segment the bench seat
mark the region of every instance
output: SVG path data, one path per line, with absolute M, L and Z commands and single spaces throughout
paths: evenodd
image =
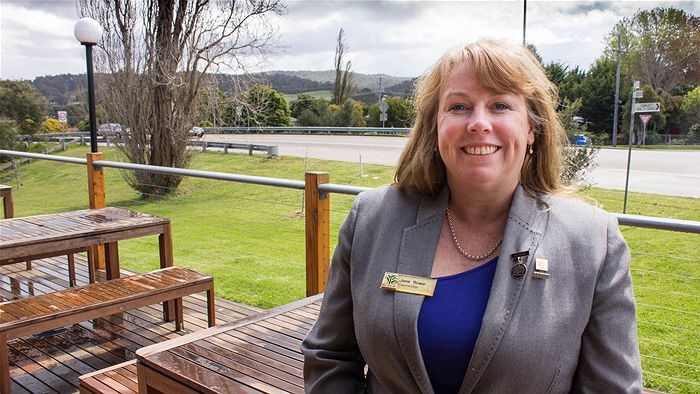
M 215 314 L 213 278 L 186 268 L 170 267 L 155 271 L 71 288 L 64 290 L 0 303 L 0 381 L 0 393 L 10 393 L 8 340 L 26 336 L 86 321 L 161 302 L 175 300 L 175 329 L 180 330 L 183 325 L 182 296 L 207 291 L 208 326 L 215 326 Z
M 79 389 L 82 394 L 138 394 L 138 383 L 136 361 L 135 359 L 80 376 L 80 384 Z

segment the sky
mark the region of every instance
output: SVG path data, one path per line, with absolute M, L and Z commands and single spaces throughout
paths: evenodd
M 352 61 L 352 70 L 361 73 L 413 77 L 423 74 L 447 49 L 481 38 L 491 37 L 522 43 L 524 1 L 441 1 L 293 0 L 285 2 L 287 10 L 285 16 L 271 19 L 278 29 L 277 49 L 263 63 L 248 71 L 295 70 L 331 70 L 338 31 L 344 28 L 347 46 L 346 59 Z M 75 9 L 75 0 L 0 0 L 0 79 L 33 79 L 38 76 L 85 73 L 85 50 L 73 37 L 73 27 L 78 18 Z M 546 63 L 559 62 L 567 66 L 587 69 L 603 53 L 605 37 L 623 17 L 632 17 L 636 11 L 660 6 L 679 8 L 694 16 L 700 16 L 700 1 L 529 1 L 527 2 L 526 41 L 535 45 Z

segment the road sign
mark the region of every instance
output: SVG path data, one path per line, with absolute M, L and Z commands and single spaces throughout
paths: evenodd
M 58 120 L 62 123 L 67 123 L 67 111 L 57 111 Z
M 382 113 L 386 113 L 388 109 L 388 104 L 385 99 L 386 98 L 382 98 L 382 99 L 380 102 L 379 106 Z
M 646 114 L 640 114 L 639 117 L 642 121 L 644 125 L 645 126 L 646 126 L 648 122 L 652 117 L 654 115 Z
M 660 111 L 660 102 L 653 102 L 651 103 L 635 103 L 634 107 L 634 111 L 635 113 L 640 112 L 656 112 Z
M 382 121 L 382 122 L 387 121 L 387 114 L 385 113 L 380 113 L 380 117 L 379 120 Z

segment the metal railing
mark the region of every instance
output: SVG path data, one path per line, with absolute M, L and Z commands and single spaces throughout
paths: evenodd
M 632 273 L 638 313 L 639 338 L 644 370 L 645 386 L 659 390 L 677 392 L 697 392 L 700 388 L 700 349 L 697 345 L 700 334 L 699 286 L 700 278 L 687 272 L 696 272 L 698 261 L 684 257 L 682 243 L 675 253 L 655 253 L 631 245 L 633 257 Z M 304 191 L 305 229 L 293 230 L 304 232 L 305 242 L 301 241 L 299 233 L 287 234 L 278 218 L 270 218 L 267 212 L 258 212 L 256 217 L 261 223 L 244 223 L 243 226 L 263 227 L 278 237 L 286 237 L 294 242 L 305 243 L 307 294 L 322 292 L 327 268 L 334 245 L 331 245 L 329 224 L 341 222 L 347 212 L 344 208 L 331 212 L 328 195 L 333 194 L 353 196 L 369 189 L 364 187 L 330 183 L 326 174 L 307 174 L 305 181 L 188 169 L 171 168 L 103 160 L 95 160 L 93 167 L 160 173 L 187 177 Z M 615 214 L 627 237 L 633 232 L 643 234 L 643 239 L 653 239 L 655 231 L 680 232 L 692 237 L 700 233 L 700 222 L 635 215 Z M 5 155 L 73 164 L 87 165 L 88 159 L 1 150 L 0 155 Z M 230 210 L 231 200 L 209 206 L 209 210 Z M 280 193 L 275 192 L 271 202 L 290 206 L 299 202 L 290 200 L 280 201 Z M 663 265 L 650 266 L 649 262 L 663 260 Z M 254 241 L 248 241 L 247 249 L 255 249 Z M 698 248 L 691 237 L 689 247 Z M 242 204 L 237 199 L 232 205 Z M 261 259 L 270 259 L 262 256 L 254 256 Z M 286 249 L 280 253 L 292 253 Z
M 187 169 L 163 167 L 99 160 L 93 164 L 102 167 L 147 171 L 158 173 L 237 182 L 252 183 L 262 185 L 300 189 L 304 189 L 304 182 L 274 178 L 258 177 L 215 172 Z M 611 213 L 616 216 L 620 225 L 645 228 L 700 234 L 700 222 L 685 220 L 616 213 Z M 4 150 L 0 150 L 0 155 L 4 155 L 64 162 L 76 164 L 88 164 L 86 159 Z M 319 184 L 318 191 L 322 193 L 334 193 L 350 195 L 356 195 L 369 189 L 368 188 L 349 185 L 327 184 Z

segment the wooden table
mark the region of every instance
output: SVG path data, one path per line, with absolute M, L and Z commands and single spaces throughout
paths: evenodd
M 164 342 L 139 349 L 136 353 L 139 388 L 140 393 L 155 393 L 159 392 L 174 393 L 243 393 L 252 392 L 279 393 L 284 392 L 303 393 L 303 357 L 300 350 L 301 342 L 318 316 L 323 295 L 317 295 L 237 321 L 203 330 Z
M 136 212 L 120 208 L 108 207 L 97 209 L 81 210 L 0 220 L 0 265 L 10 264 L 60 255 L 75 253 L 87 250 L 91 247 L 104 244 L 107 280 L 120 277 L 118 246 L 117 241 L 151 235 L 159 235 L 160 268 L 173 266 L 173 258 L 171 224 L 169 219 Z M 174 320 L 174 309 L 171 303 L 163 306 L 167 321 Z M 94 268 L 90 267 L 91 282 L 94 281 Z

